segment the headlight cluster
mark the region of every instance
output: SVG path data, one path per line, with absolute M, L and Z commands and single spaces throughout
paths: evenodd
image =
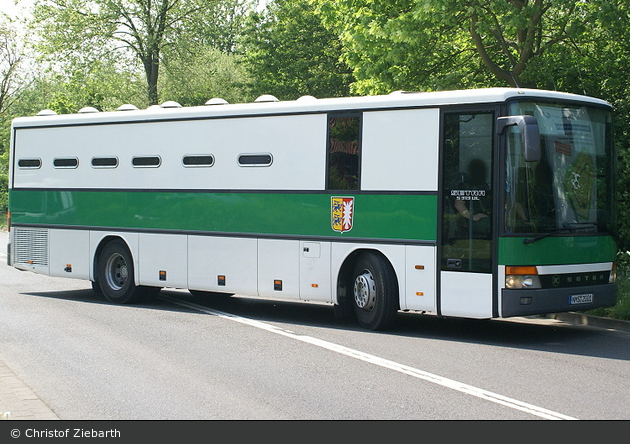
M 540 280 L 537 274 L 537 270 L 535 266 L 506 266 L 505 287 L 509 289 L 537 289 L 541 288 Z
M 535 275 L 506 275 L 505 287 L 509 289 L 530 289 L 541 288 L 539 277 Z
M 536 266 L 505 266 L 505 288 L 510 289 L 538 289 L 542 288 L 541 283 Z M 613 263 L 609 276 L 609 283 L 615 283 L 617 279 L 616 263 Z M 600 274 L 599 283 L 604 283 L 600 280 L 606 278 Z M 577 276 L 577 282 L 580 282 L 581 277 Z M 590 276 L 586 276 L 586 282 L 588 282 Z M 572 276 L 566 279 L 573 279 Z M 596 279 L 595 275 L 592 279 Z M 592 284 L 596 284 L 594 280 Z

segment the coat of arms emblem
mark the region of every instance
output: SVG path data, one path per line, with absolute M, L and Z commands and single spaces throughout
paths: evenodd
M 331 197 L 331 223 L 333 231 L 344 232 L 351 230 L 353 225 L 354 207 L 354 197 Z

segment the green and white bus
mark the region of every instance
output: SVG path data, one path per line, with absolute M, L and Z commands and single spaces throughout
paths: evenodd
M 132 303 L 163 288 L 189 289 L 193 295 L 218 293 L 331 303 L 336 312 L 354 314 L 362 327 L 374 330 L 390 328 L 399 311 L 427 312 L 441 316 L 486 319 L 591 309 L 616 304 L 614 218 L 615 157 L 613 149 L 610 103 L 595 98 L 543 90 L 494 88 L 423 93 L 399 92 L 381 96 L 319 99 L 308 96 L 290 102 L 266 95 L 246 104 L 230 104 L 220 99 L 210 99 L 205 106 L 183 107 L 173 101 L 141 110 L 127 104 L 110 113 L 85 107 L 76 114 L 58 115 L 46 110 L 37 115 L 13 120 L 9 193 L 10 223 L 8 261 L 14 267 L 48 275 L 88 280 L 112 303 Z

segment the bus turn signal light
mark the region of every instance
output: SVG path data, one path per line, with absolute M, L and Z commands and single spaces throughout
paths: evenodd
M 536 275 L 538 274 L 536 266 L 505 266 L 505 275 Z

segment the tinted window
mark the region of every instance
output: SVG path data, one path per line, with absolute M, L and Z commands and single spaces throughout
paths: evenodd
M 360 115 L 345 116 L 329 116 L 328 123 L 328 158 L 327 181 L 327 188 L 333 190 L 359 190 L 359 167 L 360 145 L 361 121 Z
M 139 156 L 137 157 L 133 157 L 132 162 L 133 167 L 159 167 L 161 164 L 161 160 L 159 156 Z
M 269 166 L 272 162 L 272 158 L 271 154 L 244 154 L 239 156 L 238 163 L 242 166 Z
M 214 157 L 211 155 L 189 155 L 183 157 L 182 162 L 185 167 L 208 167 L 213 166 L 214 162 Z
M 449 113 L 444 116 L 443 135 L 444 140 L 443 165 L 443 194 L 442 270 L 482 272 L 490 272 L 492 268 L 492 223 L 493 219 L 492 180 L 493 127 L 494 115 L 490 112 L 479 112 L 475 113 Z
M 79 163 L 77 158 L 58 158 L 54 159 L 53 164 L 55 168 L 77 168 Z
M 41 167 L 41 159 L 19 159 L 18 162 L 18 167 L 22 169 L 37 169 Z
M 118 158 L 116 157 L 96 157 L 92 159 L 92 166 L 95 168 L 116 168 L 118 165 Z

